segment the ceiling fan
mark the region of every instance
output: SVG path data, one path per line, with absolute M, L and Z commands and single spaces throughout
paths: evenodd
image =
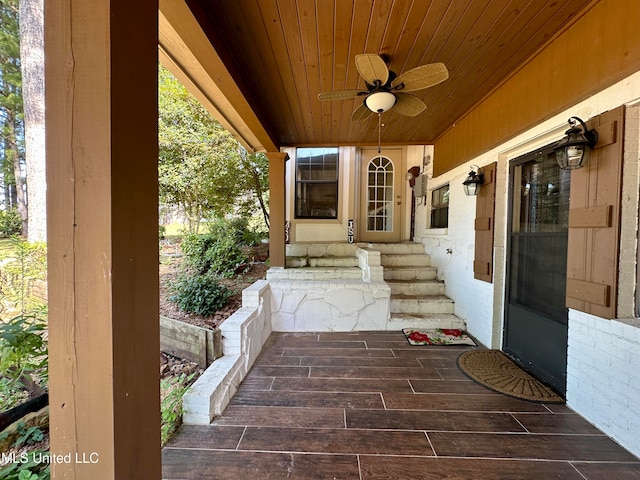
M 364 97 L 363 102 L 353 113 L 351 119 L 355 122 L 366 120 L 373 113 L 381 114 L 391 109 L 400 114 L 410 116 L 415 116 L 421 113 L 426 107 L 425 103 L 419 98 L 406 92 L 421 90 L 433 86 L 446 80 L 449 75 L 446 66 L 442 63 L 437 63 L 422 65 L 398 75 L 388 69 L 387 64 L 388 59 L 387 55 L 367 54 L 360 54 L 355 57 L 356 68 L 366 83 L 366 91 L 356 89 L 325 92 L 319 94 L 318 99 L 322 101 L 333 100 L 340 100 L 359 97 Z

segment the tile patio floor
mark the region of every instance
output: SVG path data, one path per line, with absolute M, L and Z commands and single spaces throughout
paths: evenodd
M 314 333 L 310 334 L 273 333 L 258 360 L 223 415 L 207 426 L 183 426 L 163 452 L 163 479 L 259 480 L 268 479 L 312 480 L 321 479 L 393 480 L 410 479 L 526 479 L 617 480 L 640 479 L 640 461 L 565 406 L 531 403 L 496 394 L 466 378 L 454 363 L 459 353 L 471 347 L 410 347 L 401 332 Z

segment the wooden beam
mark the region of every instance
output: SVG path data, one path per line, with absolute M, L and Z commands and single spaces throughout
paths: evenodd
M 106 479 L 161 478 L 159 392 L 159 304 L 157 229 L 158 199 L 157 174 L 157 30 L 158 2 L 131 2 L 127 0 L 53 0 L 45 2 L 46 117 L 48 238 L 50 415 L 51 419 L 51 452 L 69 457 L 72 461 L 52 464 L 53 477 L 72 479 L 97 478 Z
M 221 124 L 235 136 L 246 149 L 253 152 L 277 151 L 280 147 L 262 124 L 249 100 L 245 97 L 226 66 L 210 42 L 184 0 L 160 0 L 159 33 L 160 60 L 180 81 L 212 114 Z
M 285 267 L 285 219 L 286 215 L 285 188 L 285 164 L 289 154 L 282 152 L 267 152 L 266 154 L 269 159 L 269 206 L 270 210 L 269 215 L 270 224 L 269 241 L 269 255 L 271 267 Z

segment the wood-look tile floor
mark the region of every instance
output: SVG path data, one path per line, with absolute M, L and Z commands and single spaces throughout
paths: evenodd
M 225 412 L 208 426 L 183 426 L 163 452 L 163 479 L 259 480 L 266 479 L 317 480 L 321 479 L 393 480 L 410 479 L 528 479 L 615 480 L 640 479 L 640 460 L 565 406 L 531 403 L 497 394 L 469 380 L 458 370 L 455 360 L 461 352 L 472 347 L 410 347 L 401 332 L 360 332 L 352 333 L 274 333 Z

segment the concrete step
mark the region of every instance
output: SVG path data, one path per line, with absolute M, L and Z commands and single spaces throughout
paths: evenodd
M 291 268 L 314 267 L 358 267 L 358 261 L 356 257 L 346 256 L 324 256 L 320 257 L 290 257 L 286 258 L 286 267 Z
M 358 259 L 355 257 L 350 257 L 325 256 L 321 257 L 309 257 L 308 262 L 310 267 L 358 267 Z
M 402 280 L 388 280 L 387 282 L 390 287 L 392 295 L 411 295 L 413 296 L 444 295 L 445 289 L 444 283 L 431 280 L 432 281 Z
M 414 328 L 433 329 L 437 328 L 450 329 L 459 329 L 466 330 L 466 325 L 464 321 L 458 317 L 452 314 L 432 314 L 419 316 L 408 314 L 393 314 L 392 312 L 388 325 L 390 329 Z
M 423 253 L 421 254 L 381 254 L 381 263 L 384 267 L 405 266 L 430 266 L 430 256 Z
M 333 256 L 351 256 L 355 257 L 358 246 L 356 244 L 338 243 L 317 244 L 295 243 L 286 245 L 286 257 L 310 257 Z
M 301 267 L 299 268 L 271 269 L 267 270 L 267 279 L 280 279 L 303 280 L 319 280 L 342 279 L 362 279 L 362 270 L 357 267 Z
M 403 243 L 366 243 L 358 244 L 358 247 L 378 251 L 382 254 L 424 254 L 425 250 L 424 245 L 420 243 L 405 242 Z
M 390 308 L 391 315 L 398 313 L 413 314 L 411 315 L 420 316 L 432 314 L 454 314 L 454 302 L 449 298 L 443 295 L 425 296 L 391 295 Z
M 390 268 L 385 266 L 383 274 L 385 280 L 435 280 L 437 271 L 436 267 L 424 266 L 417 267 L 413 266 L 407 267 L 396 267 L 398 266 Z

